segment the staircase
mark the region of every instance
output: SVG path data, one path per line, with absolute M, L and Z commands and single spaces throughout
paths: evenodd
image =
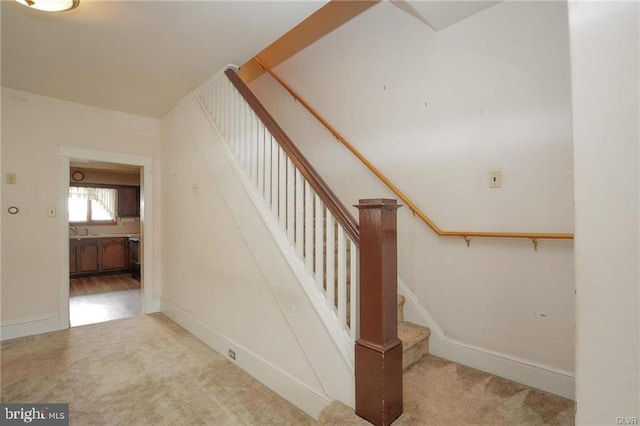
M 398 337 L 403 343 L 403 351 L 402 362 L 403 370 L 405 370 L 421 359 L 424 355 L 428 354 L 428 339 L 431 333 L 429 328 L 410 322 L 404 320 L 404 311 L 405 297 L 398 293 L 397 298 L 397 313 Z M 347 295 L 351 294 L 350 288 L 351 284 L 350 279 L 351 276 L 350 271 L 351 265 L 347 264 Z M 348 297 L 347 304 L 347 311 L 350 312 L 351 308 L 351 301 Z M 335 251 L 336 258 L 338 253 L 338 245 L 336 240 Z M 349 324 L 349 315 L 346 320 Z M 326 222 L 324 233 L 326 234 Z M 337 291 L 337 281 L 335 284 Z
M 395 210 L 399 207 L 395 200 L 377 199 L 360 200 L 360 225 L 341 201 L 335 195 L 302 154 L 231 68 L 198 88 L 197 97 L 205 113 L 222 139 L 225 153 L 240 176 L 249 194 L 334 341 L 351 367 L 355 366 L 356 398 L 378 413 L 384 413 L 385 420 L 371 422 L 387 424 L 402 412 L 402 390 L 401 369 L 406 370 L 427 354 L 430 329 L 404 320 L 404 297 L 397 295 L 397 340 L 393 328 L 393 293 L 398 290 L 392 277 L 396 274 Z M 362 268 L 367 291 L 360 291 L 360 273 Z M 359 415 L 369 419 L 370 412 L 358 411 Z M 366 242 L 363 249 L 360 245 L 361 235 Z M 378 383 L 368 382 L 367 376 Z M 369 395 L 372 390 L 377 396 Z
M 402 295 L 398 294 L 398 300 L 397 304 L 398 314 L 398 337 L 403 342 L 402 357 L 402 364 L 404 371 L 417 362 L 428 353 L 428 339 L 431 333 L 429 328 L 410 322 L 404 321 L 404 307 L 405 299 Z

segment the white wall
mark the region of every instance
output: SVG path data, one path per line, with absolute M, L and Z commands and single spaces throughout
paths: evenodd
M 547 232 L 573 232 L 573 208 L 571 105 L 567 5 L 560 2 L 504 2 L 437 33 L 387 2 L 382 2 L 277 67 L 274 71 L 289 84 L 444 230 Z M 574 343 L 574 287 L 572 242 L 541 241 L 536 253 L 530 240 L 473 240 L 469 249 L 462 238 L 439 238 L 405 208 L 399 212 L 399 269 L 400 275 L 442 329 L 432 340 L 433 352 L 568 396 L 573 395 Z M 251 87 L 347 205 L 355 204 L 358 198 L 393 196 L 334 140 L 321 131 L 269 76 L 264 76 Z M 488 189 L 488 170 L 502 169 L 503 188 Z M 446 340 L 459 343 L 458 348 L 480 350 L 466 358 L 442 343 Z M 497 364 L 511 359 L 510 367 L 495 367 L 479 359 L 489 353 Z M 531 367 L 526 374 L 510 372 L 509 368 Z M 552 385 L 541 373 L 556 377 L 560 381 Z
M 236 352 L 236 364 L 315 418 L 332 399 L 339 399 L 348 404 L 353 405 L 353 373 L 333 342 L 223 152 L 218 138 L 193 96 L 188 96 L 163 119 L 163 260 L 162 311 L 222 354 L 227 355 L 229 348 Z
M 96 108 L 6 88 L 2 88 L 2 168 L 3 182 L 2 205 L 2 325 L 14 327 L 27 326 L 31 322 L 45 321 L 44 327 L 51 325 L 57 328 L 59 311 L 58 282 L 60 270 L 58 250 L 60 239 L 68 237 L 60 233 L 58 219 L 47 217 L 47 206 L 56 206 L 58 212 L 63 212 L 63 206 L 58 205 L 60 177 L 58 150 L 59 146 L 79 147 L 105 151 L 153 157 L 159 169 L 160 151 L 160 120 Z M 154 195 L 155 205 L 151 206 L 156 225 L 155 233 L 159 232 L 160 187 L 158 170 L 154 175 Z M 4 184 L 4 174 L 9 172 L 17 173 L 17 185 Z M 19 214 L 8 215 L 8 206 L 18 206 Z M 156 244 L 154 256 L 159 261 L 160 247 Z M 161 275 L 155 273 L 156 281 Z
M 576 381 L 577 412 L 576 424 L 585 425 L 616 424 L 617 417 L 640 416 L 639 283 L 639 153 L 640 37 L 640 6 L 638 2 L 571 2 L 569 9 L 571 37 L 572 83 L 573 92 L 576 223 L 576 286 L 577 290 Z

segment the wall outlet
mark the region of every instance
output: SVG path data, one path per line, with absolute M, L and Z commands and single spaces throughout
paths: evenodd
M 6 183 L 11 185 L 15 185 L 17 182 L 17 180 L 16 173 L 7 173 L 6 176 Z
M 234 351 L 230 349 L 229 348 L 228 353 L 229 357 L 234 360 L 236 360 L 236 355 L 235 351 Z
M 492 188 L 501 188 L 501 171 L 499 170 L 492 170 L 494 171 L 489 171 L 489 187 Z

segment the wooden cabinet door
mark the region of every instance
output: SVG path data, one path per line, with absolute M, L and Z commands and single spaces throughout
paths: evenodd
M 77 257 L 76 259 L 77 253 L 77 248 L 75 247 L 70 247 L 69 260 L 69 273 L 73 273 L 77 272 Z
M 80 273 L 91 272 L 98 271 L 98 246 L 96 241 L 96 244 L 78 246 L 76 249 L 78 251 L 77 256 L 77 262 L 76 271 Z
M 110 270 L 127 269 L 125 238 L 110 238 L 108 239 L 101 239 L 102 261 L 102 271 Z
M 139 216 L 139 187 L 122 187 L 118 189 L 118 217 L 135 217 Z

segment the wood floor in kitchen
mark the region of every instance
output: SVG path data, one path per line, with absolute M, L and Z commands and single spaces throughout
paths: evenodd
M 118 274 L 76 278 L 70 278 L 70 323 L 72 327 L 76 326 L 96 323 L 135 316 L 142 314 L 141 303 L 141 286 L 140 282 L 132 278 L 130 274 Z

